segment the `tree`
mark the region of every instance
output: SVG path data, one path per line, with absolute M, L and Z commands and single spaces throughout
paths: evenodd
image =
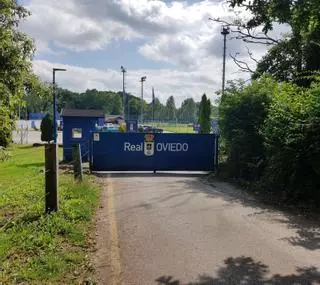
M 43 119 L 41 123 L 40 130 L 41 128 L 41 141 L 45 141 L 49 143 L 54 140 L 53 133 L 54 128 L 53 124 L 53 120 L 52 115 L 48 113 Z
M 200 133 L 204 134 L 206 133 L 210 133 L 211 125 L 211 118 L 210 120 L 211 112 L 211 103 L 209 98 L 208 100 L 206 94 L 203 94 L 200 104 L 199 111 L 199 119 L 200 129 Z
M 171 96 L 167 99 L 166 106 L 166 116 L 167 114 L 166 118 L 167 120 L 172 121 L 176 119 L 176 110 L 175 101 L 173 96 Z
M 0 145 L 7 146 L 11 141 L 11 134 L 14 127 L 15 111 L 23 102 L 24 91 L 25 83 L 27 83 L 31 65 L 30 61 L 34 51 L 34 46 L 32 40 L 29 38 L 17 28 L 21 19 L 25 18 L 29 15 L 28 11 L 14 0 L 1 0 L 0 11 L 0 96 L 0 108 L 1 112 L 0 121 L 0 126 L 5 126 L 5 131 L 0 134 Z
M 183 101 L 180 109 L 179 110 L 179 117 L 180 121 L 185 122 L 192 123 L 196 121 L 196 104 L 193 98 L 188 98 Z
M 266 74 L 272 75 L 279 80 L 293 80 L 302 86 L 308 86 L 312 80 L 301 79 L 303 76 L 312 74 L 315 71 L 320 70 L 320 51 L 319 47 L 320 41 L 320 23 L 319 0 L 254 0 L 250 1 L 240 0 L 227 0 L 232 8 L 241 7 L 249 11 L 251 16 L 245 21 L 238 19 L 231 23 L 218 19 L 214 19 L 216 21 L 231 25 L 233 34 L 238 38 L 250 43 L 264 44 L 273 46 L 259 65 L 254 77 L 256 78 Z M 273 29 L 275 24 L 284 24 L 290 27 L 291 32 L 287 34 L 284 39 L 278 39 L 272 38 L 269 34 Z M 246 63 L 235 60 L 236 63 L 242 64 L 243 69 L 252 72 Z M 255 32 L 262 30 L 262 32 Z
M 122 113 L 122 99 L 117 93 L 114 97 L 112 105 L 112 109 L 111 114 L 114 115 L 118 115 Z

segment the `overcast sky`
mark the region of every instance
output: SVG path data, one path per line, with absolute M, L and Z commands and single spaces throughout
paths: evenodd
M 234 13 L 223 2 L 206 0 L 202 1 L 117 0 L 23 0 L 22 3 L 33 13 L 21 26 L 22 30 L 32 36 L 36 43 L 37 51 L 33 63 L 35 73 L 45 80 L 52 81 L 52 67 L 64 67 L 69 71 L 57 74 L 57 82 L 61 87 L 83 92 L 87 89 L 110 90 L 118 91 L 122 89 L 121 64 L 127 69 L 126 90 L 136 96 L 140 96 L 140 76 L 147 76 L 145 87 L 145 99 L 151 101 L 151 89 L 154 85 L 156 95 L 163 103 L 172 94 L 178 106 L 186 97 L 192 97 L 198 101 L 204 92 L 214 100 L 216 91 L 221 90 L 222 50 L 223 39 L 220 33 L 221 25 L 209 21 L 208 17 L 227 19 L 234 17 Z M 239 40 L 228 40 L 228 53 L 239 53 L 246 58 L 246 45 Z M 231 79 L 250 76 L 239 71 L 228 55 L 226 78 Z M 249 46 L 257 60 L 267 51 L 263 46 Z

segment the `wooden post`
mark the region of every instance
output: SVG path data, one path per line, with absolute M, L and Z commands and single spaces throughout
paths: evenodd
M 74 146 L 73 144 L 73 149 L 72 153 L 74 169 L 74 177 L 76 181 L 81 182 L 82 182 L 83 178 L 82 160 L 81 152 L 81 148 L 80 144 L 75 144 Z
M 58 189 L 58 151 L 57 144 L 49 144 L 45 145 L 45 185 L 46 189 L 45 208 L 46 213 L 50 214 L 51 212 L 55 212 L 59 210 Z

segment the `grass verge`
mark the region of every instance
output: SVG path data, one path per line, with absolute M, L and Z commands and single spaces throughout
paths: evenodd
M 87 250 L 89 246 L 89 229 L 91 218 L 98 203 L 99 187 L 88 176 L 83 183 L 74 183 L 73 176 L 60 173 L 59 184 L 60 212 L 50 215 L 44 215 L 44 147 L 34 148 L 27 146 L 15 146 L 10 149 L 11 157 L 8 161 L 0 163 L 0 284 L 82 284 L 85 280 L 89 280 L 84 284 L 90 284 L 91 268 L 87 256 Z

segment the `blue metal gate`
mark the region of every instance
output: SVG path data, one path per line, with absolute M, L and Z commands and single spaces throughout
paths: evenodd
M 123 133 L 93 132 L 91 136 L 90 166 L 92 171 L 152 171 L 156 170 L 161 171 L 210 171 L 214 170 L 216 158 L 216 135 L 212 134 L 167 134 Z

